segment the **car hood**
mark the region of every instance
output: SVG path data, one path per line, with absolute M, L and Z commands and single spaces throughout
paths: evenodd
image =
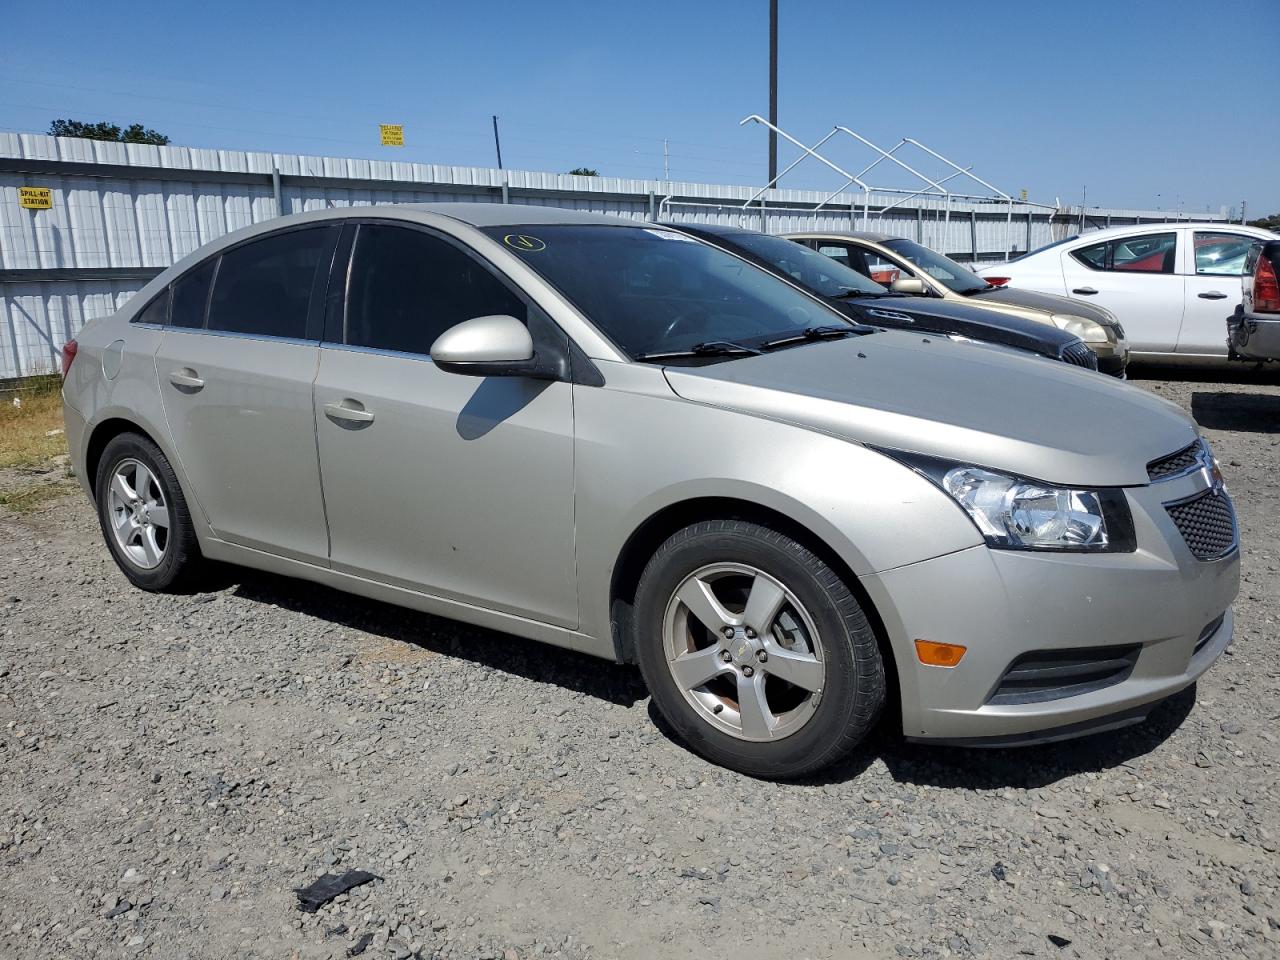
M 913 452 L 1005 471 L 1056 484 L 1087 486 L 1145 485 L 1148 481 L 1145 464 L 1189 445 L 1197 436 L 1191 420 L 1175 405 L 1142 390 L 1083 369 L 993 347 L 889 331 L 835 341 L 826 341 L 699 367 L 667 367 L 667 379 L 676 394 L 685 399 L 804 426 L 867 445 Z
M 1027 308 L 1045 312 L 1079 316 L 1109 327 L 1118 326 L 1115 316 L 1104 308 L 1063 296 L 1010 287 L 999 287 L 974 294 L 968 299 L 976 305 L 987 303 Z
M 846 314 L 869 324 L 944 334 L 952 334 L 1032 351 L 1055 359 L 1061 356 L 1063 349 L 1078 338 L 1051 325 L 962 301 L 928 297 L 893 297 L 891 298 L 844 300 L 836 301 Z

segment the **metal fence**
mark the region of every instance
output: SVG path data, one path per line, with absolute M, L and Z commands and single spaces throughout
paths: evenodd
M 1066 208 L 1051 211 L 1034 205 L 915 199 L 879 214 L 875 211 L 897 198 L 849 194 L 774 188 L 749 207 L 743 207 L 757 191 L 751 187 L 599 177 L 383 161 L 117 143 L 0 132 L 0 379 L 56 371 L 60 348 L 88 320 L 117 310 L 155 274 L 200 246 L 231 231 L 285 214 L 334 207 L 454 200 L 552 205 L 645 220 L 737 224 L 774 233 L 808 228 L 869 229 L 911 238 L 962 260 L 1003 259 L 1086 228 L 1167 220 L 1170 214 L 1146 211 Z M 23 187 L 48 189 L 49 208 L 23 207 L 18 194 Z

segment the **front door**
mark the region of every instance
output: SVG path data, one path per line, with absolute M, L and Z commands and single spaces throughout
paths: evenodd
M 1070 249 L 1060 254 L 1067 296 L 1110 309 L 1122 323 L 1132 349 L 1136 352 L 1168 353 L 1174 351 L 1183 314 L 1184 278 L 1176 271 L 1178 231 L 1138 234 Z
M 325 280 L 337 227 L 316 227 L 274 234 L 236 246 L 188 273 L 175 284 L 171 320 L 155 358 L 165 412 L 175 446 L 195 495 L 216 535 L 227 541 L 302 560 L 327 563 L 328 545 L 318 471 L 312 391 L 318 358 L 318 333 L 309 336 L 307 324 L 321 298 L 312 292 Z
M 1185 253 L 1184 267 L 1186 290 L 1185 312 L 1177 346 L 1178 353 L 1226 355 L 1226 322 L 1242 301 L 1241 279 L 1247 254 L 1252 246 L 1260 241 L 1256 237 L 1224 231 L 1194 230 L 1183 233 L 1191 238 L 1191 243 Z
M 433 365 L 428 350 L 440 332 L 476 316 L 507 314 L 527 322 L 531 306 L 476 257 L 451 240 L 417 228 L 362 223 L 355 238 L 344 321 L 334 325 L 333 342 L 322 345 L 315 389 L 315 413 L 334 569 L 563 626 L 577 626 L 573 483 L 573 400 L 571 384 L 514 377 L 478 378 L 443 372 Z

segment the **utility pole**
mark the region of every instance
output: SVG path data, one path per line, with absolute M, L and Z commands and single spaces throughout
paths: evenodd
M 1241 202 L 1241 214 L 1240 225 L 1246 225 L 1246 217 L 1247 201 L 1243 200 Z
M 769 121 L 773 128 L 778 124 L 777 89 L 778 55 L 778 0 L 770 0 L 769 21 Z M 772 127 L 769 132 L 769 164 L 768 168 L 769 182 L 773 182 L 777 175 L 777 133 Z
M 498 117 L 494 114 L 492 117 L 495 147 L 497 158 L 497 165 L 499 169 L 503 169 L 498 127 Z
M 669 140 L 664 137 L 663 146 L 664 172 L 664 181 L 670 181 L 669 166 Z

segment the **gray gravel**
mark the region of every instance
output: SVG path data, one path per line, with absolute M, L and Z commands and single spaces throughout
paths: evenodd
M 1136 729 L 1070 744 L 1022 751 L 973 752 L 904 745 L 886 733 L 822 780 L 793 786 L 754 781 L 708 765 L 677 746 L 656 726 L 636 671 L 278 578 L 230 570 L 200 595 L 152 596 L 130 589 L 106 556 L 89 505 L 76 494 L 29 515 L 0 514 L 0 957 L 347 957 L 448 958 L 853 957 L 1280 957 L 1277 617 L 1280 613 L 1280 387 L 1243 373 L 1235 383 L 1138 381 L 1194 411 L 1221 458 L 1240 511 L 1246 564 L 1234 647 L 1203 681 Z M 381 877 L 309 915 L 298 912 L 292 889 L 346 869 L 366 869 Z

